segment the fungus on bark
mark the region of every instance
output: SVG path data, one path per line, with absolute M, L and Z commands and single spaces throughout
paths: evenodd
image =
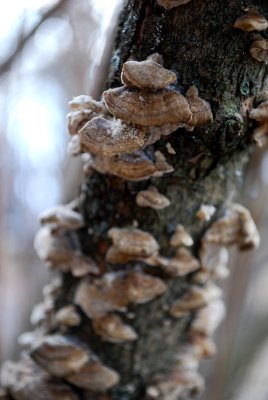
M 178 7 L 185 4 L 189 3 L 192 0 L 157 0 L 157 3 L 162 6 L 166 9 L 169 10 L 173 8 Z
M 268 40 L 266 39 L 256 39 L 252 44 L 250 48 L 250 53 L 252 56 L 254 58 L 259 61 L 264 62 L 267 64 L 268 62 Z
M 233 26 L 237 29 L 240 29 L 247 32 L 256 31 L 261 31 L 266 30 L 268 26 L 268 22 L 266 18 L 256 10 L 254 9 L 249 9 L 245 10 L 246 14 L 236 19 L 236 20 Z
M 173 72 L 164 68 L 163 66 L 156 62 L 152 60 L 147 60 L 139 62 L 137 61 L 128 61 L 123 64 L 121 76 L 122 83 L 126 85 L 130 85 L 142 89 L 146 89 L 146 88 L 155 90 L 159 89 L 163 89 L 167 86 L 173 83 L 177 80 L 176 74 Z
M 170 200 L 159 192 L 157 188 L 151 185 L 145 190 L 139 192 L 136 197 L 136 203 L 141 207 L 147 207 L 152 208 L 158 210 L 164 209 L 170 205 Z

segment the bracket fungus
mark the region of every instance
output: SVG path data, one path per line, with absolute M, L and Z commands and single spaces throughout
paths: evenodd
M 193 244 L 193 240 L 189 233 L 188 233 L 183 225 L 179 224 L 176 227 L 176 229 L 170 240 L 170 245 L 174 247 L 177 247 L 182 245 L 185 246 L 192 246 Z
M 56 311 L 55 318 L 56 322 L 61 326 L 66 327 L 72 327 L 80 325 L 81 321 L 81 318 L 79 314 L 74 305 L 68 305 Z
M 246 9 L 246 14 L 236 19 L 235 23 L 233 24 L 234 28 L 240 29 L 247 32 L 257 31 L 261 31 L 266 30 L 268 26 L 268 22 L 266 18 L 256 10 L 254 9 Z
M 142 89 L 146 89 L 146 88 L 155 90 L 164 88 L 169 85 L 173 83 L 177 80 L 176 74 L 170 70 L 166 69 L 160 64 L 150 59 L 143 61 L 128 61 L 124 63 L 122 68 L 121 79 L 123 84 L 133 86 Z
M 159 245 L 153 236 L 147 232 L 143 231 L 139 229 L 123 228 L 111 228 L 108 232 L 108 237 L 112 239 L 113 244 L 121 253 L 135 257 L 148 257 L 154 253 L 159 250 Z
M 226 247 L 214 243 L 206 242 L 206 240 L 202 240 L 201 247 L 199 253 L 201 264 L 203 271 L 208 272 L 211 277 L 215 279 L 226 279 L 229 275 L 228 263 L 229 259 L 229 253 Z
M 193 335 L 188 335 L 189 345 L 188 345 L 190 350 L 191 349 L 198 362 L 204 359 L 210 358 L 214 356 L 217 352 L 216 346 L 212 338 L 209 336 L 198 334 L 191 334 Z
M 174 317 L 179 317 L 184 314 L 197 309 L 202 308 L 209 304 L 210 302 L 215 300 L 221 297 L 222 293 L 221 289 L 210 281 L 203 287 L 193 285 L 177 300 L 172 304 L 169 310 L 169 314 Z
M 250 213 L 246 208 L 239 204 L 232 204 L 225 212 L 224 216 L 215 221 L 205 234 L 202 241 L 227 246 L 237 244 L 241 251 L 258 247 L 260 241 L 260 237 L 254 221 Z
M 151 185 L 145 190 L 139 192 L 136 197 L 136 203 L 141 207 L 147 207 L 152 208 L 158 210 L 164 209 L 170 205 L 170 200 L 159 192 L 157 188 Z
M 94 319 L 104 315 L 112 311 L 117 311 L 126 312 L 128 304 L 142 304 L 150 301 L 162 294 L 167 290 L 165 283 L 160 279 L 138 271 L 128 271 L 126 272 L 116 272 L 105 274 L 100 279 L 96 279 L 92 282 L 85 280 L 81 281 L 76 291 L 74 300 L 82 309 L 89 318 Z
M 212 205 L 208 205 L 202 204 L 196 214 L 197 218 L 202 221 L 209 221 L 214 214 L 215 214 L 216 210 L 216 208 Z
M 119 374 L 112 369 L 102 364 L 100 361 L 92 359 L 83 366 L 78 372 L 67 375 L 65 378 L 68 382 L 78 387 L 89 390 L 99 392 L 104 392 L 109 389 L 116 385 L 119 381 Z
M 249 113 L 249 118 L 250 118 L 258 122 L 258 126 L 254 129 L 253 137 L 258 146 L 261 147 L 266 143 L 268 135 L 268 101 L 267 96 L 268 92 L 266 91 L 262 91 L 259 96 L 260 100 L 261 100 L 259 105 L 255 108 L 252 108 Z
M 67 205 L 58 205 L 53 207 L 52 207 L 45 211 L 40 214 L 39 219 L 41 225 L 47 225 L 64 230 L 75 230 L 81 228 L 84 224 L 83 216 L 78 212 L 73 210 Z
M 178 248 L 174 256 L 170 258 L 164 257 L 157 253 L 147 258 L 142 260 L 149 265 L 154 266 L 160 267 L 165 273 L 171 277 L 181 277 L 191 273 L 199 269 L 200 265 L 199 261 L 185 248 Z
M 192 128 L 199 126 L 204 125 L 213 121 L 213 116 L 210 105 L 208 102 L 203 99 L 199 97 L 198 90 L 195 86 L 192 86 L 187 90 L 186 95 L 186 100 L 187 98 L 192 113 L 192 117 L 188 123 Z
M 124 324 L 122 320 L 118 315 L 109 313 L 103 316 L 93 319 L 93 327 L 96 333 L 101 336 L 102 340 L 113 343 L 120 343 L 132 341 L 137 339 L 139 337 L 135 331 L 131 326 Z
M 169 374 L 156 376 L 148 386 L 146 392 L 146 400 L 177 400 L 180 396 L 184 394 L 188 391 L 188 393 L 190 392 L 191 396 L 199 396 L 203 392 L 204 388 L 204 380 L 198 372 L 190 370 L 185 370 L 181 368 L 174 368 Z
M 126 122 L 144 126 L 159 126 L 172 123 L 187 123 L 191 118 L 192 114 L 188 102 L 183 95 L 172 89 L 164 89 L 154 92 L 150 92 L 147 90 L 137 90 L 124 87 L 118 87 L 118 88 L 106 90 L 103 94 L 104 100 L 109 111 L 117 118 L 121 119 Z
M 155 176 L 161 176 L 166 173 L 170 173 L 174 171 L 173 167 L 166 162 L 161 152 L 155 152 L 155 161 L 151 160 L 143 151 L 138 151 L 128 154 L 122 154 L 122 155 L 109 158 L 100 156 L 95 157 L 92 163 L 92 167 L 96 170 L 101 173 L 108 173 L 116 176 L 122 179 L 133 181 L 145 180 Z
M 82 152 L 81 140 L 78 134 L 74 134 L 69 142 L 67 146 L 67 153 L 71 155 L 72 156 L 77 156 L 81 154 Z
M 170 145 L 172 144 L 168 142 L 166 145 L 167 151 L 169 154 L 174 155 L 176 154 L 176 152 L 172 145 Z
M 190 336 L 193 334 L 198 334 L 208 336 L 212 335 L 215 331 L 225 316 L 225 307 L 224 302 L 220 299 L 211 302 L 205 307 L 199 310 L 196 315 L 191 324 L 189 332 Z
M 173 8 L 178 7 L 185 4 L 189 3 L 192 0 L 157 0 L 157 3 L 161 6 L 168 10 L 172 9 Z
M 68 128 L 70 135 L 76 135 L 81 128 L 89 121 L 93 118 L 99 115 L 104 115 L 108 112 L 104 104 L 104 103 L 93 100 L 91 96 L 84 95 L 80 95 L 72 99 L 69 103 L 71 109 L 71 113 L 67 114 L 68 124 Z
M 64 382 L 56 378 L 50 376 L 29 359 L 25 357 L 16 363 L 9 361 L 4 363 L 1 374 L 1 381 L 3 385 L 8 391 L 14 399 L 19 400 L 79 400 L 78 396 L 72 388 Z M 6 400 L 12 399 L 10 397 L 6 397 Z
M 67 114 L 68 126 L 68 130 L 70 135 L 73 136 L 77 134 L 79 130 L 80 129 L 91 119 L 97 116 L 99 114 L 97 114 L 91 110 L 75 110 Z
M 69 103 L 70 108 L 73 110 L 91 110 L 98 114 L 104 114 L 108 113 L 103 102 L 94 100 L 91 96 L 87 95 L 81 95 L 74 97 Z
M 252 44 L 250 48 L 250 53 L 252 57 L 259 61 L 264 62 L 267 64 L 268 62 L 268 39 L 256 39 Z
M 56 334 L 58 335 L 48 335 L 41 338 L 36 342 L 33 345 L 30 350 L 30 356 L 35 362 L 54 376 L 63 377 L 82 368 L 89 359 L 89 352 L 80 344 L 68 337 Z
M 79 135 L 84 149 L 91 154 L 99 154 L 107 157 L 111 157 L 118 154 L 129 153 L 133 151 L 141 149 L 147 142 L 149 135 L 150 135 L 146 130 L 123 123 L 117 119 L 109 119 L 99 116 L 92 119 L 83 126 L 79 131 Z
M 43 226 L 38 232 L 35 238 L 34 247 L 39 258 L 47 263 L 47 265 L 53 269 L 64 272 L 70 271 L 75 277 L 83 276 L 89 274 L 99 275 L 99 269 L 95 262 L 89 257 L 83 255 L 78 248 L 76 249 L 72 239 L 65 234 L 60 234 L 59 232 L 52 234 L 53 228 L 48 226 Z

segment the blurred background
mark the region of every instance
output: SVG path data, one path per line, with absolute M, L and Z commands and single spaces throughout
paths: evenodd
M 33 251 L 33 239 L 38 227 L 38 214 L 49 206 L 72 200 L 78 192 L 82 176 L 80 161 L 67 155 L 66 150 L 68 139 L 65 116 L 68 112 L 68 102 L 72 97 L 83 93 L 98 96 L 104 78 L 107 74 L 114 33 L 121 0 L 98 0 L 94 2 L 89 0 L 10 0 L 1 8 L 0 19 L 0 325 L 0 362 L 8 358 L 16 358 L 19 351 L 17 334 L 30 329 L 29 318 L 33 305 L 42 300 L 42 287 L 49 279 L 48 273 Z M 203 362 L 202 370 L 208 377 L 208 388 L 202 400 L 268 400 L 268 273 L 267 262 L 268 248 L 266 241 L 268 237 L 268 148 L 256 151 L 250 165 L 240 202 L 251 210 L 261 232 L 262 241 L 260 250 L 239 255 L 232 253 L 231 274 L 224 284 L 228 315 L 216 336 L 219 354 L 214 360 Z

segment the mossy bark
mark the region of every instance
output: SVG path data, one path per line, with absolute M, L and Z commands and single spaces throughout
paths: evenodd
M 199 90 L 199 95 L 210 103 L 215 122 L 190 132 L 180 129 L 145 150 L 149 156 L 153 158 L 153 150 L 161 150 L 175 171 L 162 177 L 134 183 L 95 172 L 82 185 L 83 201 L 80 208 L 85 217 L 86 226 L 78 233 L 84 253 L 88 254 L 98 262 L 103 271 L 112 271 L 120 269 L 132 269 L 137 263 L 120 266 L 106 265 L 105 255 L 110 243 L 106 232 L 112 227 L 129 227 L 134 225 L 152 234 L 158 240 L 162 255 L 171 256 L 174 252 L 169 245 L 169 239 L 178 223 L 183 224 L 194 237 L 194 252 L 197 257 L 200 239 L 208 224 L 197 219 L 196 213 L 201 204 L 212 204 L 217 210 L 214 219 L 221 214 L 226 204 L 232 200 L 243 183 L 243 176 L 252 148 L 251 139 L 252 127 L 250 122 L 241 118 L 241 104 L 247 98 L 256 94 L 264 88 L 267 70 L 265 65 L 251 58 L 249 51 L 250 43 L 261 34 L 243 32 L 233 28 L 234 20 L 242 14 L 246 6 L 253 5 L 268 18 L 268 4 L 263 0 L 246 1 L 238 0 L 219 1 L 215 0 L 193 0 L 188 4 L 168 11 L 157 5 L 155 0 L 128 0 L 122 12 L 112 64 L 111 74 L 107 87 L 121 86 L 120 75 L 122 65 L 130 56 L 140 61 L 156 51 L 163 56 L 165 67 L 177 73 L 178 81 L 174 86 L 184 94 L 193 83 Z M 82 325 L 70 332 L 87 343 L 106 365 L 118 371 L 121 379 L 120 384 L 110 392 L 114 400 L 142 400 L 147 380 L 158 372 L 167 372 L 176 361 L 176 357 L 191 320 L 191 315 L 176 320 L 167 315 L 167 306 L 191 283 L 191 276 L 184 278 L 169 279 L 158 270 L 139 263 L 140 268 L 163 278 L 169 287 L 167 293 L 146 304 L 131 307 L 124 318 L 138 333 L 139 339 L 133 343 L 123 344 L 111 344 L 101 341 L 92 328 L 90 320 L 84 315 Z M 171 206 L 159 211 L 137 206 L 135 200 L 137 193 L 152 183 L 171 201 Z M 71 302 L 79 280 L 65 273 L 63 291 L 57 303 L 58 307 Z M 175 155 L 169 154 L 165 145 L 169 141 L 176 151 Z

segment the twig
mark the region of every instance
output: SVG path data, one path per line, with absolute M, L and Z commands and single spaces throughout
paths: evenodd
M 7 60 L 4 63 L 0 64 L 0 75 L 1 75 L 8 71 L 17 56 L 23 49 L 28 40 L 33 36 L 42 23 L 56 12 L 61 9 L 66 0 L 59 0 L 55 5 L 44 12 L 39 21 L 28 33 L 19 40 L 14 50 Z

